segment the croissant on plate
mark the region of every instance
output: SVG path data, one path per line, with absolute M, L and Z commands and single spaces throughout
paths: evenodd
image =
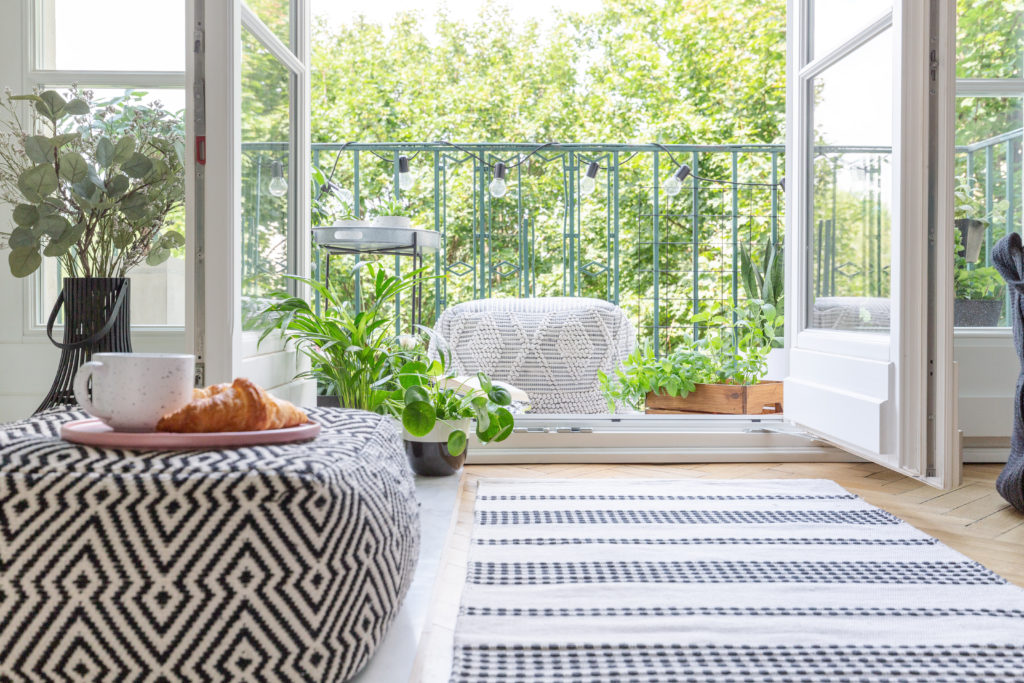
M 181 409 L 162 418 L 157 424 L 156 431 L 175 432 L 218 432 L 271 430 L 297 426 L 309 421 L 307 415 L 299 408 L 289 402 L 272 396 L 248 379 L 238 378 L 231 383 L 213 385 L 204 389 L 194 389 L 192 401 Z

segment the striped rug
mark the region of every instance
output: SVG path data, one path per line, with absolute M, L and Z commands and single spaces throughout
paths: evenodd
M 1024 681 L 1024 591 L 884 511 L 871 506 L 828 480 L 673 481 L 573 480 L 562 481 L 486 480 L 479 482 L 466 585 L 456 628 L 452 683 L 525 681 L 706 682 L 827 681 L 864 682 Z

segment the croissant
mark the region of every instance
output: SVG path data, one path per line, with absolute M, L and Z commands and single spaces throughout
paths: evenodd
M 272 396 L 248 379 L 238 378 L 231 383 L 213 385 L 204 389 L 194 389 L 192 401 L 181 409 L 162 418 L 157 424 L 156 431 L 175 432 L 215 432 L 272 430 L 296 426 L 308 422 L 308 417 L 303 411 L 287 401 Z

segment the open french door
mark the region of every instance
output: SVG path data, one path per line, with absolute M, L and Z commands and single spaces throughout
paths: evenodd
M 243 376 L 292 401 L 308 404 L 316 399 L 313 383 L 292 381 L 301 365 L 298 356 L 273 335 L 258 345 L 258 314 L 273 293 L 299 289 L 287 275 L 308 276 L 310 263 L 309 15 L 307 0 L 278 0 L 249 5 L 242 0 L 189 0 L 190 48 L 186 75 L 193 88 L 188 122 L 194 157 L 189 165 L 187 251 L 189 258 L 187 300 L 188 338 L 197 357 L 197 382 L 208 384 Z
M 956 378 L 952 352 L 952 225 L 954 42 L 955 3 L 935 0 L 790 0 L 788 23 L 787 261 L 786 314 L 790 369 L 785 385 L 785 413 L 793 422 L 851 452 L 945 489 L 958 484 L 960 473 L 960 453 L 956 419 Z

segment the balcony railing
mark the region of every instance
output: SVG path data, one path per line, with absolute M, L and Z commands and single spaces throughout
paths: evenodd
M 440 232 L 442 248 L 430 264 L 439 278 L 423 297 L 426 323 L 454 302 L 493 297 L 588 296 L 615 302 L 629 313 L 641 336 L 659 351 L 669 349 L 685 335 L 700 333 L 691 316 L 702 308 L 745 301 L 740 252 L 746 248 L 759 263 L 768 244 L 783 245 L 784 145 L 712 145 L 471 143 L 454 145 L 439 143 L 315 143 L 312 162 L 342 188 L 345 201 L 338 211 L 364 214 L 385 198 L 400 196 L 417 225 Z M 815 283 L 817 296 L 888 296 L 887 204 L 883 187 L 889 151 L 882 148 L 818 147 L 818 158 L 829 162 L 816 168 Z M 289 271 L 286 230 L 280 200 L 267 194 L 267 161 L 284 160 L 284 146 L 276 143 L 245 144 L 243 266 L 252 296 L 283 286 L 280 276 Z M 974 175 L 982 184 L 989 205 L 1005 197 L 1010 201 L 1006 221 L 990 225 L 981 262 L 989 264 L 992 242 L 1017 223 L 1020 199 L 1021 130 L 957 148 L 958 173 Z M 359 283 L 334 263 L 329 284 L 359 302 L 362 294 Z M 495 198 L 489 191 L 495 162 L 507 164 L 507 195 Z M 407 155 L 415 182 L 407 191 L 399 191 L 399 156 Z M 684 162 L 692 169 L 678 194 L 667 191 L 670 179 Z M 595 191 L 585 194 L 581 185 L 591 161 L 600 164 Z M 408 302 L 400 302 L 395 314 L 398 328 L 409 328 Z M 856 188 L 837 180 L 837 168 L 856 176 Z M 325 278 L 324 254 L 315 254 L 314 275 Z M 411 265 L 395 258 L 395 269 L 409 269 Z

